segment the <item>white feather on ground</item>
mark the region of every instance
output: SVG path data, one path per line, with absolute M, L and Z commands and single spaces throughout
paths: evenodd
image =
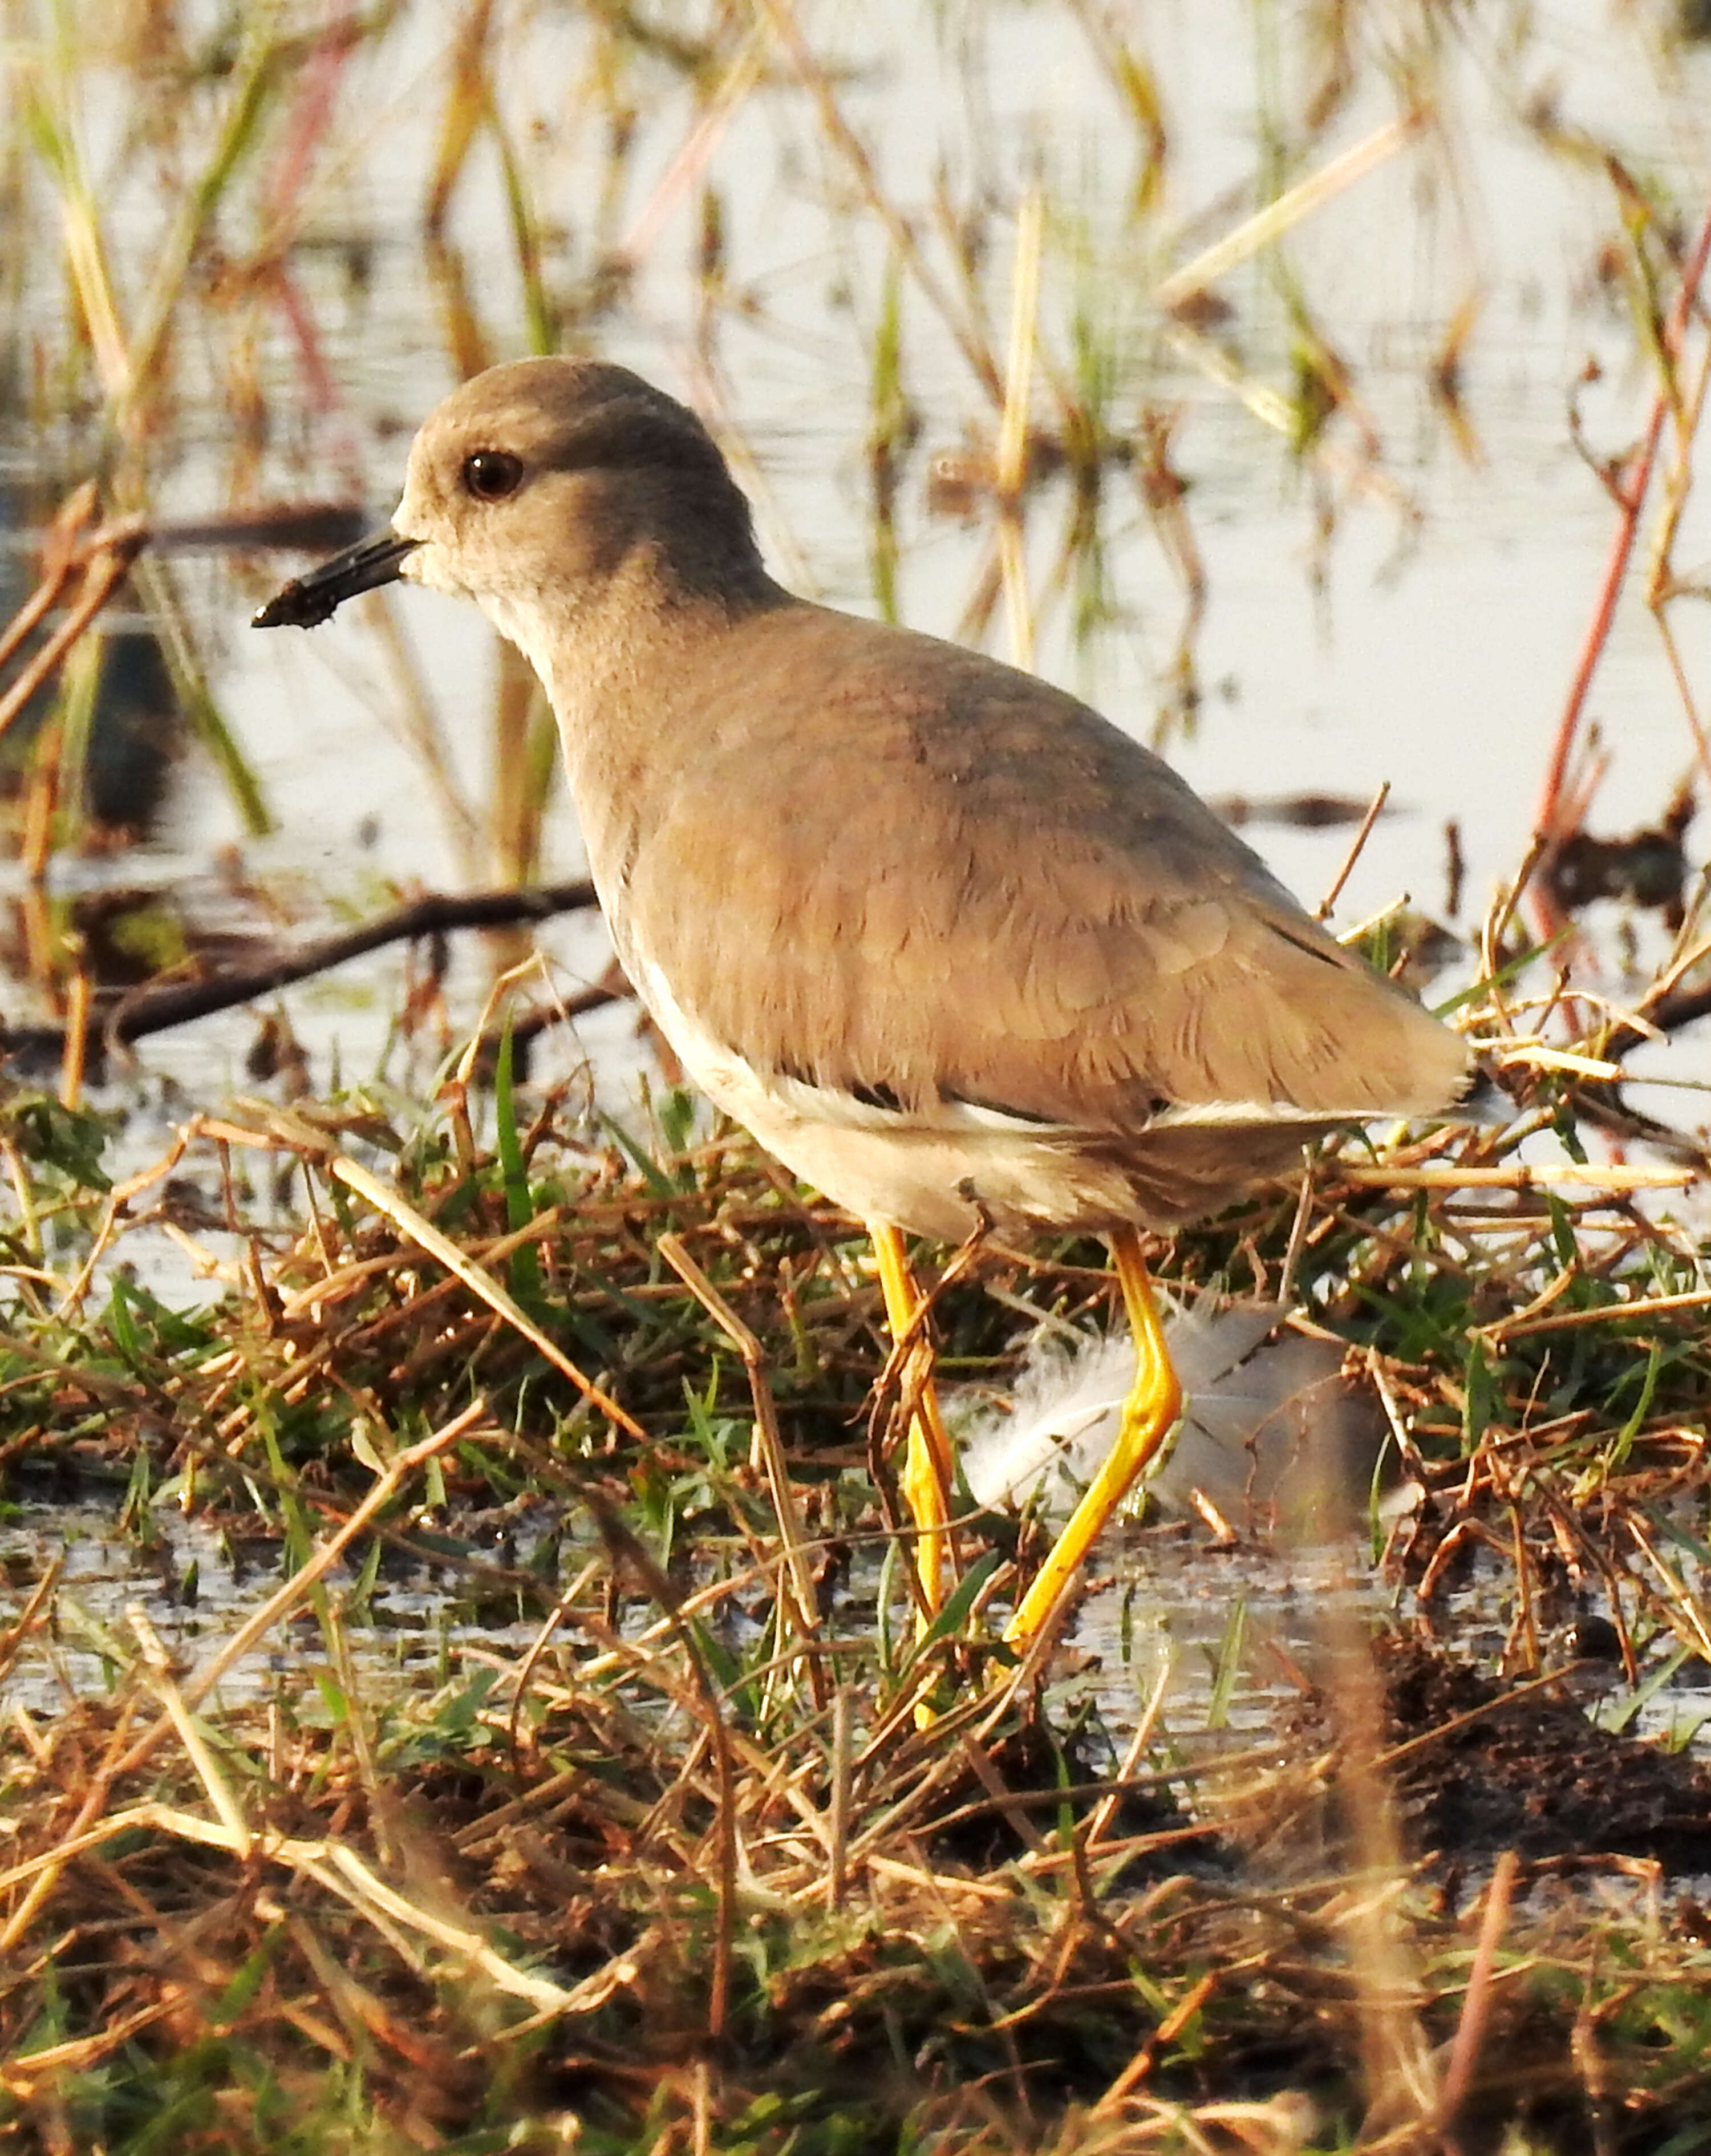
M 1129 1501 L 1149 1497 L 1170 1513 L 1199 1511 L 1191 1493 L 1198 1490 L 1238 1532 L 1319 1542 L 1345 1532 L 1369 1512 L 1378 1464 L 1391 1445 L 1378 1407 L 1341 1378 L 1341 1353 L 1331 1343 L 1287 1330 L 1277 1306 L 1246 1303 L 1216 1312 L 1208 1301 L 1166 1312 L 1166 1337 L 1185 1395 L 1184 1417 L 1168 1458 Z M 1070 1348 L 1043 1327 L 1007 1409 L 986 1406 L 960 1429 L 959 1460 L 970 1493 L 981 1505 L 1034 1501 L 1052 1513 L 1066 1512 L 1110 1450 L 1135 1363 L 1128 1332 L 1090 1337 Z

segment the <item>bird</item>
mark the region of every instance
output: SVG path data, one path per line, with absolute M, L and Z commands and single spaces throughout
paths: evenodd
M 1134 1371 L 1113 1446 L 1011 1612 L 1003 1636 L 1019 1648 L 1045 1627 L 1117 1507 L 1164 1449 L 1182 1405 L 1141 1240 L 1190 1224 L 1295 1164 L 1313 1138 L 1376 1118 L 1449 1118 L 1475 1076 L 1467 1042 L 1328 933 L 1162 757 L 1075 696 L 979 651 L 797 597 L 768 572 L 748 501 L 711 433 L 686 406 L 628 369 L 593 357 L 540 357 L 497 365 L 463 382 L 422 424 L 391 525 L 290 582 L 254 616 L 255 626 L 316 626 L 352 596 L 401 579 L 472 601 L 531 661 L 551 701 L 590 870 L 619 958 L 641 1002 L 697 1086 L 792 1172 L 865 1224 L 893 1338 L 909 1338 L 922 1312 L 905 1236 L 958 1242 L 979 1229 L 1105 1236 L 1134 1343 Z M 941 1602 L 955 1464 L 930 1378 L 916 1389 L 901 1486 L 916 1526 L 920 1606 Z

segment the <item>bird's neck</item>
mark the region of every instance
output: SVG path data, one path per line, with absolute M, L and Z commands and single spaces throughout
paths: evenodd
M 568 776 L 596 880 L 627 852 L 626 829 L 638 798 L 682 754 L 693 754 L 696 701 L 683 690 L 727 631 L 758 613 L 799 604 L 758 567 L 701 581 L 675 574 L 660 561 L 636 552 L 603 578 L 582 581 L 572 595 L 556 591 L 550 607 L 526 597 L 481 602 L 491 619 L 528 658 L 547 691 L 556 717 Z

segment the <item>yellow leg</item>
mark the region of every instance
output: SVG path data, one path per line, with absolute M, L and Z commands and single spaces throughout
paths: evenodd
M 1123 1406 L 1116 1444 L 1085 1493 L 1005 1629 L 1005 1639 L 1012 1643 L 1027 1640 L 1039 1630 L 1092 1544 L 1133 1485 L 1160 1456 L 1181 1409 L 1182 1391 L 1169 1355 L 1138 1235 L 1133 1228 L 1123 1228 L 1110 1235 L 1114 1264 L 1121 1284 L 1137 1357 L 1136 1378 Z
M 921 1378 L 917 1409 L 911 1419 L 907 1451 L 902 1483 L 902 1494 L 919 1532 L 916 1553 L 917 1569 L 927 1609 L 936 1610 L 941 1604 L 952 1474 L 952 1449 L 941 1417 L 929 1366 Z M 868 1223 L 892 1341 L 901 1341 L 914 1322 L 922 1301 L 912 1274 L 901 1232 L 889 1223 Z

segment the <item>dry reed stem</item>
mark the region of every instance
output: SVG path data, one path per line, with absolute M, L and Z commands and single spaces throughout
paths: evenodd
M 893 251 L 934 310 L 994 408 L 1003 408 L 1003 382 L 994 357 L 979 326 L 955 301 L 922 251 L 914 229 L 883 191 L 873 160 L 840 110 L 825 68 L 811 51 L 786 0 L 759 0 L 761 9 L 802 84 L 813 100 L 825 136 L 848 164 L 866 209 L 883 225 Z
M 824 1709 L 828 1699 L 825 1676 L 813 1646 L 821 1625 L 819 1601 L 806 1553 L 805 1538 L 771 1392 L 765 1378 L 765 1353 L 757 1336 L 735 1313 L 691 1255 L 681 1236 L 670 1230 L 659 1236 L 657 1248 L 698 1301 L 730 1338 L 744 1363 L 755 1412 L 755 1451 L 767 1479 L 778 1526 L 791 1594 L 779 1599 L 781 1630 L 794 1634 L 803 1647 L 814 1707 Z
M 465 1257 L 461 1250 L 393 1190 L 348 1157 L 338 1155 L 328 1161 L 328 1173 L 363 1197 L 487 1305 L 571 1382 L 588 1402 L 627 1434 L 640 1440 L 646 1435 L 633 1417 L 588 1378 L 492 1279 Z
M 1031 666 L 1033 655 L 1033 614 L 1028 588 L 1025 540 L 1020 514 L 1026 478 L 1034 355 L 1037 336 L 1045 208 L 1044 190 L 1036 184 L 1027 189 L 1018 208 L 1011 287 L 1011 306 L 1003 398 L 994 468 L 994 482 L 1000 508 L 996 534 L 1012 663 L 1022 668 Z
M 15 2054 L 0 2064 L 0 2087 L 16 2101 L 28 2103 L 44 2083 L 52 2087 L 63 2077 L 88 2072 L 150 2028 L 178 2012 L 178 2003 L 169 1996 L 111 2020 L 96 2035 Z
M 64 617 L 0 697 L 0 734 L 2 737 L 86 632 L 148 542 L 148 528 L 140 518 L 125 516 L 105 522 L 79 546 L 69 566 L 80 572 L 79 589 Z M 49 572 L 37 596 L 48 593 L 43 610 L 55 601 L 64 581 L 56 570 Z
M 98 490 L 93 481 L 85 481 L 73 490 L 57 511 L 43 536 L 39 572 L 36 588 L 0 634 L 0 666 L 8 664 L 55 604 L 70 578 L 82 567 L 81 535 L 95 513 L 98 502 Z
M 200 1846 L 225 1851 L 244 1861 L 275 1862 L 316 1881 L 381 1930 L 387 1918 L 448 1949 L 498 1990 L 557 2011 L 580 2010 L 610 1994 L 604 1979 L 569 1990 L 516 1969 L 496 1953 L 479 1933 L 454 1925 L 412 1902 L 382 1880 L 357 1851 L 331 1839 L 307 1840 L 239 1823 L 209 1820 L 164 1803 L 151 1801 L 125 1808 L 41 1855 L 0 1871 L 0 1895 L 21 1884 L 54 1878 L 77 1858 L 139 1830 L 162 1832 Z
M 1556 934 L 1562 925 L 1554 906 L 1540 900 L 1536 870 L 1576 824 L 1564 811 L 1563 798 L 1570 764 L 1594 675 L 1607 643 L 1634 547 L 1665 421 L 1676 406 L 1672 381 L 1666 379 L 1655 393 L 1644 434 L 1611 490 L 1619 514 L 1608 559 L 1578 658 L 1544 775 L 1534 819 L 1534 849 L 1514 891 L 1530 886 L 1544 936 Z M 1673 366 L 1711 256 L 1711 213 L 1707 213 L 1683 272 L 1666 326 L 1663 346 L 1664 363 Z
M 1489 2033 L 1488 2022 L 1498 1952 L 1510 1918 L 1519 1864 L 1513 1850 L 1500 1854 L 1484 1899 L 1484 1910 L 1460 2017 L 1440 2090 L 1439 2120 L 1446 2131 L 1452 2128 L 1472 2083 L 1480 2051 Z
M 707 2009 L 707 2032 L 715 2042 L 724 2035 L 731 2003 L 732 1952 L 736 1918 L 739 1846 L 736 1778 L 730 1732 L 727 1728 L 719 1694 L 699 1643 L 683 1618 L 679 1599 L 637 1538 L 611 1509 L 590 1494 L 589 1502 L 598 1524 L 617 1562 L 633 1570 L 662 1609 L 688 1666 L 695 1703 L 701 1712 L 702 1733 L 714 1758 L 718 1778 L 715 1818 L 717 1912 Z
M 674 208 L 704 174 L 742 106 L 761 80 L 773 35 L 765 17 L 760 16 L 740 44 L 692 127 L 618 244 L 618 257 L 631 264 L 645 261 L 650 254 Z
M 1424 116 L 1416 112 L 1383 126 L 1313 173 L 1288 188 L 1212 246 L 1157 284 L 1152 295 L 1154 304 L 1164 311 L 1174 309 L 1282 237 L 1405 147 L 1424 124 Z
M 1343 891 L 1359 860 L 1373 830 L 1388 800 L 1391 788 L 1389 779 L 1381 783 L 1370 801 L 1338 870 L 1315 910 L 1315 918 L 1323 922 L 1328 920 Z
M 1567 1161 L 1543 1163 L 1410 1168 L 1338 1164 L 1338 1178 L 1357 1188 L 1414 1189 L 1500 1188 L 1518 1191 L 1579 1187 L 1615 1194 L 1645 1190 L 1687 1188 L 1703 1179 L 1700 1169 L 1688 1168 L 1646 1168 Z

